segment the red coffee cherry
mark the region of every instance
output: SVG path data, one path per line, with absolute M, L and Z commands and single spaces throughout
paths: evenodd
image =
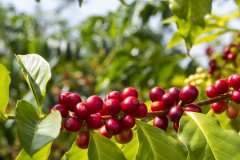
M 121 132 L 122 128 L 121 123 L 120 121 L 114 118 L 111 118 L 107 120 L 106 125 L 107 130 L 112 134 L 115 135 Z
M 82 102 L 81 98 L 78 94 L 74 93 L 72 93 L 68 95 L 67 98 L 67 107 L 68 107 L 70 111 L 74 112 L 74 110 L 77 104 L 81 102 Z
M 240 89 L 240 74 L 235 74 L 231 75 L 228 79 L 228 82 L 229 86 L 235 89 L 236 90 Z
M 81 102 L 77 104 L 74 110 L 75 110 L 75 113 L 78 118 L 78 119 L 85 120 L 90 116 L 90 113 L 87 106 L 84 102 Z
M 178 122 L 183 114 L 184 111 L 182 107 L 177 105 L 176 105 L 172 107 L 171 107 L 168 113 L 168 115 L 171 121 L 176 122 Z
M 91 113 L 96 113 L 100 111 L 103 107 L 103 101 L 99 96 L 93 95 L 89 97 L 88 97 L 85 103 L 86 103 L 86 104 L 88 108 Z
M 190 85 L 183 87 L 180 91 L 179 96 L 180 100 L 185 104 L 192 103 L 198 96 L 198 91 L 196 87 L 192 85 Z
M 175 104 L 176 100 L 175 96 L 169 93 L 165 93 L 162 97 L 162 102 L 164 106 L 169 107 L 173 106 Z
M 72 117 L 68 118 L 65 122 L 65 125 L 64 126 L 66 130 L 72 132 L 76 132 L 80 130 L 82 125 L 82 122 L 76 118 Z
M 114 91 L 110 92 L 107 96 L 107 99 L 114 99 L 119 101 L 120 103 L 122 101 L 122 97 L 120 92 L 116 91 Z
M 128 129 L 132 128 L 133 126 L 134 128 L 135 122 L 135 118 L 131 115 L 126 115 L 124 116 L 123 116 L 121 120 L 121 125 L 122 123 L 123 128 Z
M 88 148 L 89 141 L 90 135 L 89 131 L 80 131 L 77 135 L 75 140 L 76 144 L 79 148 L 84 149 Z
M 108 99 L 104 104 L 104 108 L 106 109 L 109 114 L 114 115 L 118 114 L 121 110 L 121 105 L 119 101 L 114 99 Z
M 219 95 L 216 91 L 215 85 L 211 85 L 208 87 L 207 88 L 205 92 L 206 94 L 209 98 L 213 98 Z
M 238 107 L 234 104 L 228 104 L 227 113 L 227 115 L 230 119 L 234 119 L 238 117 L 239 111 Z
M 179 97 L 180 89 L 176 87 L 173 87 L 169 89 L 168 93 L 174 95 L 174 96 L 176 100 L 177 103 L 179 101 Z
M 86 121 L 87 125 L 87 127 L 92 129 L 96 129 L 100 128 L 103 124 L 102 123 L 102 118 L 100 114 L 98 113 L 94 114 L 91 114 Z
M 226 102 L 222 101 L 218 101 L 220 102 L 216 102 L 211 105 L 211 109 L 215 112 L 213 113 L 219 114 L 225 111 L 226 109 Z
M 164 102 L 158 101 L 154 101 L 151 106 L 151 111 L 156 111 L 165 110 L 166 108 L 163 103 Z
M 123 112 L 125 112 L 127 114 L 133 114 L 137 111 L 139 106 L 139 102 L 137 98 L 132 96 L 125 98 L 122 102 L 121 107 Z
M 129 88 L 125 88 L 122 92 L 122 96 L 121 94 L 122 98 L 123 101 L 124 99 L 131 96 L 134 97 L 138 98 L 138 93 L 136 89 L 132 87 L 127 87 Z
M 231 94 L 231 99 L 235 102 L 239 104 L 240 104 L 240 92 L 238 89 L 237 91 L 233 91 Z
M 137 110 L 134 114 L 134 117 L 139 118 L 144 118 L 147 114 L 148 110 L 146 104 L 142 102 L 138 104 L 140 105 L 139 106 Z
M 112 136 L 113 135 L 109 133 L 106 128 L 106 125 L 104 125 L 98 130 L 98 134 L 102 135 L 110 139 Z
M 123 130 L 118 134 L 115 136 L 117 142 L 121 144 L 125 144 L 131 141 L 133 137 L 133 133 L 131 129 L 125 129 Z
M 227 93 L 229 88 L 228 83 L 226 79 L 220 79 L 216 81 L 215 85 L 216 91 L 218 94 L 222 94 Z
M 67 106 L 68 102 L 67 101 L 67 96 L 71 94 L 71 92 L 63 92 L 59 95 L 58 99 L 58 103 L 63 105 Z
M 202 108 L 201 110 L 200 106 L 194 104 L 190 104 L 186 106 L 185 109 L 186 112 L 197 112 L 201 113 L 202 112 Z
M 68 115 L 69 114 L 67 109 L 64 105 L 60 104 L 58 104 L 54 106 L 51 110 L 51 112 L 57 110 L 58 110 L 63 118 L 66 118 Z
M 161 116 L 163 117 L 157 116 L 156 116 L 153 121 L 153 126 L 157 127 L 165 131 L 167 130 L 168 124 L 168 120 L 166 116 Z
M 155 101 L 161 101 L 162 97 L 165 93 L 163 89 L 159 87 L 155 87 L 151 89 L 149 93 L 149 96 L 150 100 L 154 102 Z
M 174 129 L 177 133 L 179 129 L 179 122 L 175 122 L 174 121 L 173 126 Z

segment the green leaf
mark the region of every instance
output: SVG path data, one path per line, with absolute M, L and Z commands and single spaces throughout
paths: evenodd
M 78 148 L 76 144 L 75 145 L 75 141 L 69 151 L 65 153 L 65 154 L 62 158 L 62 160 L 75 160 L 80 159 L 80 158 L 84 160 L 88 160 L 88 149 L 82 149 Z
M 122 152 L 112 141 L 105 137 L 100 135 L 93 131 L 92 130 L 88 150 L 88 154 L 89 160 L 111 160 L 116 159 L 121 160 L 125 160 L 124 154 Z
M 175 46 L 180 43 L 183 39 L 179 33 L 177 32 L 173 34 L 170 41 L 168 43 L 167 48 L 171 48 Z
M 240 139 L 239 135 L 235 132 L 222 129 L 219 125 L 217 120 L 214 118 L 201 113 L 188 112 L 187 115 L 182 117 L 180 123 L 179 138 L 186 146 L 188 150 L 188 159 L 201 160 L 203 159 L 232 160 L 240 159 L 240 154 L 239 150 L 240 144 Z
M 240 0 L 234 0 L 238 7 L 240 8 Z
M 61 124 L 61 116 L 59 112 L 55 111 L 48 115 L 45 119 L 41 120 L 40 115 L 38 111 L 33 105 L 26 101 L 21 100 L 23 101 L 18 101 L 16 111 L 17 132 L 20 143 L 24 150 L 31 156 L 32 156 L 37 152 L 43 147 L 49 143 L 56 139 L 60 132 Z
M 52 143 L 48 143 L 48 144 L 36 153 L 31 157 L 30 157 L 24 149 L 20 152 L 15 160 L 48 160 L 49 155 L 50 155 Z
M 5 66 L 1 64 L 0 65 L 0 91 L 1 89 L 0 96 L 0 118 L 2 113 L 2 115 L 3 115 L 7 106 L 9 99 L 9 88 L 11 80 L 9 74 L 9 73 Z
M 137 131 L 133 131 L 133 139 L 128 143 L 123 145 L 122 149 L 121 149 L 123 153 L 127 160 L 135 160 L 136 155 L 137 155 L 139 144 L 137 136 Z
M 184 160 L 186 159 L 186 155 L 180 143 L 160 129 L 156 127 L 154 127 L 150 125 L 140 121 L 137 121 L 137 127 L 139 143 L 139 149 L 137 154 L 136 159 L 147 160 Z
M 30 54 L 26 55 L 16 55 L 18 62 L 24 74 L 26 80 L 33 94 L 35 99 L 38 106 L 41 107 L 44 101 L 45 96 L 46 92 L 46 86 L 51 77 L 51 72 L 50 67 L 47 61 L 37 54 Z
M 215 40 L 220 36 L 226 33 L 228 31 L 224 30 L 221 30 L 223 31 L 219 31 L 215 33 L 212 33 L 208 35 L 197 39 L 194 43 L 195 44 L 197 44 L 209 42 Z
M 79 4 L 80 8 L 81 7 L 83 0 L 78 0 Z

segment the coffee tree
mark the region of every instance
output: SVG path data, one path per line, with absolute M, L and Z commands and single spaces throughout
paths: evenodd
M 193 45 L 205 42 L 209 42 L 228 31 L 235 35 L 230 45 L 224 46 L 220 53 L 215 54 L 214 46 L 209 46 L 205 53 L 209 58 L 209 70 L 198 67 L 194 73 L 185 79 L 185 85 L 167 86 L 156 85 L 148 89 L 146 87 L 130 86 L 117 89 L 107 92 L 104 85 L 106 76 L 109 72 L 98 72 L 100 77 L 96 83 L 96 90 L 103 94 L 89 94 L 87 98 L 81 94 L 81 90 L 76 93 L 70 90 L 58 92 L 57 101 L 48 113 L 42 106 L 46 105 L 48 82 L 54 78 L 48 61 L 38 54 L 14 55 L 16 60 L 33 98 L 29 101 L 27 97 L 17 101 L 12 113 L 5 111 L 9 100 L 9 89 L 11 81 L 16 77 L 10 77 L 7 68 L 1 64 L 0 69 L 1 74 L 0 119 L 3 124 L 13 119 L 16 124 L 17 136 L 21 150 L 15 159 L 20 160 L 24 159 L 43 160 L 50 159 L 51 149 L 60 136 L 64 134 L 75 137 L 72 145 L 61 158 L 62 160 L 88 159 L 92 160 L 99 159 L 168 159 L 172 160 L 179 159 L 240 159 L 239 149 L 240 143 L 239 133 L 240 129 L 239 109 L 240 99 L 240 76 L 238 67 L 240 48 L 240 42 L 239 31 L 228 27 L 227 22 L 239 16 L 239 12 L 221 18 L 211 13 L 212 0 L 200 1 L 188 1 L 170 0 L 165 7 L 156 2 L 146 2 L 146 6 L 141 13 L 149 12 L 157 6 L 163 7 L 167 14 L 172 14 L 171 18 L 163 19 L 163 24 L 175 23 L 178 29 L 169 42 L 167 47 L 172 48 L 183 40 L 188 54 L 189 54 Z M 100 67 L 115 69 L 113 65 L 119 66 L 124 65 L 116 63 L 116 58 L 121 58 L 120 54 L 125 52 L 127 47 L 138 45 L 139 36 L 133 37 L 132 42 L 125 42 L 126 36 L 123 30 L 119 36 L 124 38 L 120 41 L 111 40 L 113 44 L 123 44 L 122 48 L 107 48 L 111 50 L 118 50 Z M 80 32 L 86 34 L 88 26 L 96 23 L 87 23 Z M 90 43 L 95 43 L 93 39 L 89 39 L 85 34 L 81 37 Z M 135 80 L 139 85 L 147 82 L 146 78 L 140 81 Z M 117 81 L 117 76 L 112 74 L 112 79 Z M 66 143 L 71 138 L 65 139 L 60 143 Z M 100 39 L 104 47 L 106 39 Z M 134 74 L 143 74 L 145 78 L 149 75 L 142 73 L 131 73 Z M 98 50 L 96 45 L 90 51 Z M 152 68 L 153 72 L 159 67 L 156 63 L 156 68 Z M 156 47 L 154 53 L 160 50 Z M 133 6 L 140 4 L 133 2 Z M 107 40 L 115 38 L 109 36 Z M 139 51 L 143 49 L 139 44 Z M 143 99 L 142 94 L 148 97 Z M 99 33 L 90 35 L 94 37 Z M 152 43 L 145 39 L 148 44 Z M 155 78 L 150 74 L 149 77 Z

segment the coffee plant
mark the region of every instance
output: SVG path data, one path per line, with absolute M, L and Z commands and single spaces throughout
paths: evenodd
M 240 159 L 240 120 L 239 116 L 240 94 L 240 76 L 239 72 L 240 52 L 240 30 L 230 28 L 227 24 L 231 19 L 239 17 L 239 13 L 220 17 L 211 13 L 212 0 L 199 1 L 193 0 L 187 1 L 171 0 L 159 2 L 153 1 L 128 3 L 123 1 L 118 13 L 110 14 L 105 18 L 95 17 L 85 21 L 79 31 L 82 37 L 77 42 L 84 42 L 81 47 L 89 52 L 90 57 L 73 53 L 70 43 L 68 43 L 65 56 L 61 58 L 60 49 L 54 55 L 50 49 L 43 50 L 50 52 L 43 54 L 10 54 L 12 67 L 8 67 L 9 61 L 0 64 L 0 96 L 0 123 L 7 127 L 10 122 L 15 124 L 17 144 L 22 150 L 15 156 L 17 160 L 43 160 L 52 159 L 54 152 L 60 150 L 62 145 L 66 148 L 57 159 L 68 160 L 86 159 L 93 160 L 135 160 L 187 160 L 200 160 L 204 159 L 215 160 L 235 160 Z M 173 48 L 183 41 L 187 52 L 186 57 L 191 56 L 191 48 L 195 45 L 200 43 L 211 42 L 228 31 L 234 35 L 231 44 L 222 47 L 220 52 L 216 52 L 214 45 L 209 44 L 204 53 L 209 61 L 209 68 L 205 69 L 198 66 L 192 66 L 193 70 L 186 77 L 178 62 L 184 58 L 183 54 L 176 55 L 180 50 Z M 162 33 L 157 36 L 145 30 L 150 16 L 161 12 L 163 25 L 176 24 L 177 30 L 173 35 L 167 46 L 172 49 L 173 54 L 159 55 L 159 52 L 164 51 L 165 46 L 158 46 Z M 140 16 L 144 25 L 137 30 L 135 26 L 130 25 L 129 17 L 133 18 L 137 11 L 142 6 Z M 28 86 L 29 93 L 22 97 L 17 95 L 21 90 L 24 86 Z M 73 73 L 67 69 L 71 66 L 84 70 Z M 11 97 L 11 90 L 15 86 L 15 97 Z M 16 47 L 18 51 L 25 51 L 26 47 Z M 15 41 L 13 40 L 5 44 L 12 47 Z M 17 102 L 15 106 L 10 106 L 14 98 Z M 118 26 L 117 17 L 121 20 L 122 26 Z M 42 39 L 38 42 L 44 44 L 48 40 Z M 14 67 L 20 68 L 20 73 L 15 72 Z M 65 71 L 60 79 L 57 73 Z M 17 86 L 16 84 L 19 79 L 23 80 Z M 52 104 L 48 102 L 52 99 L 56 98 Z M 235 0 L 236 4 L 240 4 L 239 0 Z M 8 27 L 14 34 L 14 29 Z M 3 134 L 0 129 L 0 139 Z M 175 74 L 167 72 L 180 72 Z M 121 17 L 119 15 L 129 13 Z M 113 28 L 119 28 L 114 32 Z M 79 0 L 80 6 L 83 1 Z M 77 44 L 75 49 L 79 50 Z M 165 80 L 167 84 L 160 81 Z M 130 7 L 134 8 L 133 13 Z M 60 56 L 59 60 L 54 59 Z M 187 67 L 191 69 L 191 64 Z M 70 142 L 72 146 L 67 146 Z M 153 47 L 149 49 L 148 45 Z

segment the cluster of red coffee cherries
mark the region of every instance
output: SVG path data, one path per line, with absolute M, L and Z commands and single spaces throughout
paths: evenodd
M 231 98 L 227 100 L 223 100 L 216 102 L 211 105 L 211 109 L 216 113 L 219 114 L 227 110 L 227 114 L 229 118 L 236 118 L 238 115 L 238 109 L 237 107 L 232 101 L 238 104 L 240 104 L 240 74 L 234 74 L 229 77 L 230 78 L 224 79 L 220 79 L 215 82 L 216 83 L 206 88 L 206 94 L 209 98 L 213 98 L 221 95 L 226 94 L 230 91 L 231 91 L 229 96 L 231 96 Z

